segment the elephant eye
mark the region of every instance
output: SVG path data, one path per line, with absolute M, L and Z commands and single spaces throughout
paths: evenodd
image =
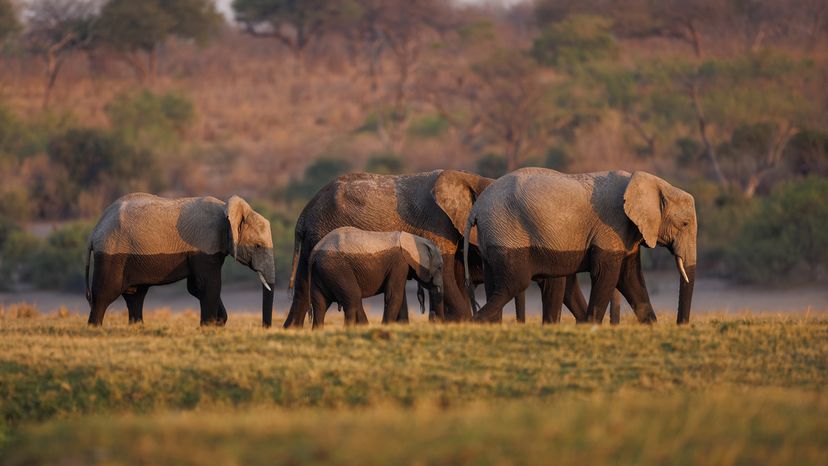
M 688 221 L 684 221 L 682 224 L 683 227 L 687 227 L 689 224 L 689 222 Z

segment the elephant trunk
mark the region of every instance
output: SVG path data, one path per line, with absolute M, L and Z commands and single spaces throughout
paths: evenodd
M 272 314 L 273 301 L 274 297 L 273 286 L 268 287 L 264 283 L 262 286 L 262 324 L 265 329 L 271 327 L 272 321 Z
M 685 265 L 685 273 L 682 275 L 687 275 L 679 278 L 680 282 L 679 298 L 677 320 L 677 324 L 684 324 L 689 323 L 693 290 L 694 288 L 696 265 L 689 266 Z

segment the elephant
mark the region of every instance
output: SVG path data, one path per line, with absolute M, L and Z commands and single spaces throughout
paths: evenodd
M 405 286 L 408 279 L 415 279 L 418 283 L 418 294 L 421 310 L 424 311 L 424 296 L 421 291 L 423 287 L 431 291 L 438 301 L 442 298 L 443 278 L 443 262 L 440 250 L 429 240 L 404 232 L 370 232 L 351 227 L 340 227 L 327 234 L 312 250 L 309 259 L 309 282 L 313 312 L 313 329 L 322 328 L 328 307 L 335 301 L 344 308 L 346 325 L 368 323 L 362 304 L 362 298 L 384 293 L 385 303 L 382 322 L 386 324 L 395 322 L 405 299 Z
M 341 176 L 324 186 L 308 203 L 301 212 L 296 224 L 292 271 L 290 285 L 293 290 L 293 302 L 284 324 L 284 328 L 301 327 L 310 308 L 310 294 L 307 280 L 308 260 L 311 251 L 326 234 L 339 227 L 351 226 L 368 231 L 401 231 L 428 239 L 439 249 L 443 260 L 443 299 L 439 309 L 434 310 L 437 318 L 458 321 L 471 320 L 471 306 L 463 284 L 463 265 L 460 259 L 461 234 L 474 201 L 493 180 L 468 172 L 453 170 L 438 170 L 411 175 L 383 175 L 364 173 L 354 173 Z M 408 310 L 400 310 L 401 321 L 406 318 Z M 473 236 L 471 243 L 477 243 Z
M 90 305 L 89 325 L 101 326 L 107 308 L 119 295 L 123 296 L 128 308 L 130 324 L 143 322 L 143 301 L 150 286 L 168 284 L 187 278 L 188 292 L 200 300 L 201 325 L 225 325 L 227 318 L 226 309 L 220 298 L 221 268 L 228 254 L 257 273 L 262 284 L 262 321 L 265 328 L 271 325 L 272 317 L 273 287 L 275 283 L 275 265 L 270 223 L 239 196 L 232 196 L 227 202 L 211 197 L 169 199 L 143 193 L 134 193 L 122 197 L 105 209 L 88 242 L 85 267 L 86 297 Z M 93 266 L 91 285 L 89 278 L 90 262 Z
M 556 293 L 551 293 L 549 309 L 560 309 L 562 278 L 580 272 L 589 272 L 592 284 L 586 315 L 586 322 L 601 322 L 613 292 L 617 288 L 631 305 L 639 322 L 648 323 L 657 321 L 644 281 L 639 252 L 642 245 L 648 247 L 665 246 L 675 256 L 677 268 L 681 276 L 677 320 L 678 325 L 689 322 L 696 263 L 697 218 L 693 196 L 646 172 L 638 171 L 632 174 L 622 171 L 569 175 L 542 168 L 523 168 L 501 177 L 482 194 L 472 208 L 464 231 L 467 235 L 476 225 L 478 244 L 484 263 L 487 303 L 475 316 L 476 321 L 495 322 L 502 320 L 502 307 L 510 299 L 525 289 L 532 279 L 553 278 L 557 280 Z M 464 258 L 468 248 L 464 241 Z

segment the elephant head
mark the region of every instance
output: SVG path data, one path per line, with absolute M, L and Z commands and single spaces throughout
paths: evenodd
M 262 307 L 263 325 L 270 327 L 272 319 L 273 288 L 275 284 L 275 262 L 273 252 L 273 246 L 270 222 L 261 215 L 253 210 L 247 202 L 238 196 L 232 196 L 226 203 L 225 211 L 228 223 L 228 254 L 232 255 L 238 262 L 257 272 L 263 287 L 263 300 Z
M 681 275 L 677 323 L 682 324 L 689 321 L 697 257 L 697 219 L 694 199 L 692 195 L 671 185 L 665 181 L 653 175 L 640 171 L 633 174 L 624 193 L 624 211 L 631 221 L 636 225 L 642 236 L 644 244 L 650 248 L 660 245 L 667 247 L 675 257 L 678 270 Z
M 424 238 L 402 232 L 400 236 L 400 244 L 405 260 L 416 275 L 419 284 L 432 291 L 432 298 L 438 302 L 434 308 L 440 318 L 444 316 L 442 300 L 443 290 L 443 260 L 440 252 L 434 243 Z M 421 289 L 418 284 L 418 298 L 421 308 L 421 312 L 424 312 L 424 299 Z
M 459 234 L 463 234 L 472 206 L 479 196 L 494 180 L 476 174 L 455 170 L 446 170 L 441 172 L 434 184 L 432 191 L 432 195 L 436 203 L 449 218 Z M 477 239 L 476 230 L 472 230 L 469 240 L 472 244 L 477 245 Z

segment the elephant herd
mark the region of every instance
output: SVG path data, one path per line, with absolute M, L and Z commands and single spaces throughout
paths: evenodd
M 464 171 L 444 170 L 402 176 L 355 173 L 341 176 L 322 187 L 303 209 L 296 222 L 290 287 L 294 295 L 284 328 L 301 327 L 309 315 L 314 329 L 323 326 L 326 312 L 334 301 L 344 310 L 346 324 L 367 322 L 361 299 L 383 293 L 385 298 L 383 323 L 409 321 L 404 283 L 411 278 L 417 281 L 420 306 L 424 311 L 424 290 L 430 294 L 430 320 L 501 322 L 503 305 L 514 299 L 518 321 L 525 321 L 525 290 L 534 280 L 541 288 L 544 323 L 559 322 L 562 304 L 568 307 L 578 322 L 601 322 L 608 304 L 620 291 L 641 323 L 656 321 L 642 273 L 640 247 L 664 246 L 675 256 L 680 282 L 677 323 L 688 323 L 695 275 L 697 222 L 693 196 L 657 177 L 641 171 L 631 174 L 621 171 L 570 175 L 543 168 L 522 168 L 495 180 Z M 224 202 L 212 197 L 169 199 L 136 192 L 118 199 L 104 211 L 91 235 L 86 256 L 86 295 L 90 305 L 89 325 L 101 325 L 107 307 L 120 295 L 126 300 L 130 323 L 141 322 L 143 301 L 149 287 L 187 279 L 187 290 L 200 301 L 201 325 L 224 325 L 228 316 L 221 298 L 221 268 L 227 254 L 257 272 L 262 284 L 262 323 L 271 326 L 275 267 L 270 223 L 237 195 Z M 578 272 L 589 272 L 592 286 L 586 301 L 575 277 Z M 474 299 L 474 286 L 483 283 L 487 301 L 480 310 Z M 617 302 L 613 303 L 612 321 L 617 323 Z

